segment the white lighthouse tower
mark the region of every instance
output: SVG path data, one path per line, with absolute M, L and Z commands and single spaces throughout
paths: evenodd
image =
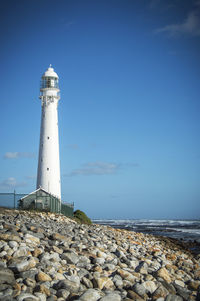
M 58 76 L 54 70 L 51 66 L 47 70 L 43 75 L 41 80 L 40 95 L 41 103 L 42 107 L 41 122 L 40 134 L 39 157 L 38 161 L 37 182 L 37 189 L 41 188 L 60 199 L 61 200 L 60 168 L 59 149 L 58 121 L 58 102 L 60 98 L 59 92 L 58 81 Z

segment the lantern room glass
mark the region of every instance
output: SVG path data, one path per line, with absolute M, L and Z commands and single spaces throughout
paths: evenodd
M 58 78 L 50 77 L 44 77 L 43 79 L 42 77 L 41 84 L 40 88 L 42 89 L 49 88 L 57 88 L 57 89 L 59 88 L 58 83 Z

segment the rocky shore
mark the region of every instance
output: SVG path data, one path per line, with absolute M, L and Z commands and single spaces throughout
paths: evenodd
M 200 255 L 194 255 L 181 245 L 176 243 L 171 240 L 109 227 L 97 225 L 81 225 L 66 217 L 61 215 L 10 210 L 0 210 L 0 300 L 53 301 L 71 301 L 75 300 L 84 301 L 125 301 L 138 300 L 177 301 L 200 300 Z

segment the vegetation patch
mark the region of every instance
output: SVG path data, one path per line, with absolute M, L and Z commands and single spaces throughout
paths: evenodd
M 84 212 L 80 210 L 76 210 L 74 213 L 74 217 L 77 222 L 85 224 L 92 224 L 92 221 L 91 220 Z

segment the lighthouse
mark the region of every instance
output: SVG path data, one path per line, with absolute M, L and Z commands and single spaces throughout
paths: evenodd
M 41 105 L 42 109 L 41 116 L 40 141 L 39 150 L 38 166 L 37 177 L 37 189 L 41 188 L 61 200 L 60 168 L 59 149 L 58 119 L 58 103 L 60 98 L 58 82 L 58 76 L 50 64 L 49 67 L 42 76 L 41 80 L 40 93 Z

